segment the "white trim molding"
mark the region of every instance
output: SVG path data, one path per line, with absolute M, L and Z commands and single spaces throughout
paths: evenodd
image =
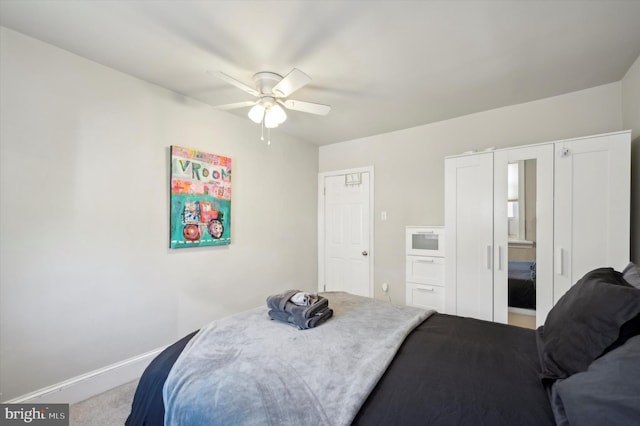
M 162 347 L 104 367 L 66 380 L 4 402 L 2 403 L 67 403 L 71 404 L 79 402 L 108 390 L 139 378 L 146 367 L 166 347 Z

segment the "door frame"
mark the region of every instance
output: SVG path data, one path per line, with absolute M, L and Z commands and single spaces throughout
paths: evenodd
M 368 251 L 369 263 L 369 297 L 374 297 L 374 262 L 375 258 L 374 241 L 374 166 L 365 166 L 367 167 L 353 168 L 318 173 L 318 292 L 324 291 L 325 270 L 324 272 L 325 262 L 324 252 L 325 246 L 324 236 L 325 234 L 325 210 L 324 181 L 326 177 L 338 176 L 353 173 L 359 173 L 368 172 L 370 177 L 369 182 L 369 247 Z

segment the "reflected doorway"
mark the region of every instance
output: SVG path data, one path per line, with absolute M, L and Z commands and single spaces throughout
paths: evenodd
M 536 252 L 537 230 L 537 159 L 528 159 L 508 163 L 507 212 L 508 252 L 508 324 L 535 329 L 536 325 L 536 305 L 537 257 Z

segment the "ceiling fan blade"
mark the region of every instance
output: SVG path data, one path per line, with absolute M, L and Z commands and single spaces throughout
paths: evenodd
M 278 101 L 288 109 L 298 111 L 319 115 L 326 115 L 330 112 L 331 108 L 329 105 L 308 102 L 293 100 L 287 100 L 283 101 Z
M 258 101 L 242 101 L 244 102 L 240 102 L 234 103 L 215 106 L 213 107 L 220 110 L 229 110 L 234 109 L 251 106 L 255 105 Z
M 307 84 L 311 81 L 311 78 L 303 72 L 295 68 L 288 74 L 279 82 L 273 87 L 272 91 L 276 96 L 281 97 L 286 97 Z
M 260 96 L 260 94 L 257 90 L 222 72 L 218 71 L 208 71 L 206 72 L 238 88 L 254 96 Z

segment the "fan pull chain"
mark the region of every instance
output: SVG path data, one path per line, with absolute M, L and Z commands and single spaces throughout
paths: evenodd
M 261 136 L 260 140 L 263 141 L 264 141 L 264 132 L 265 124 L 266 110 L 263 116 L 263 118 L 260 124 L 261 124 Z M 268 139 L 267 144 L 268 145 L 272 144 L 271 143 L 270 136 L 270 128 L 267 128 Z

